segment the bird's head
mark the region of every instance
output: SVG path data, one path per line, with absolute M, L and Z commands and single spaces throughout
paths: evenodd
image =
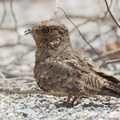
M 46 20 L 44 21 L 43 21 L 40 23 L 34 26 L 30 29 L 29 28 L 26 32 L 25 30 L 25 34 L 31 34 L 33 37 L 35 41 L 37 48 L 42 48 L 42 49 L 46 48 L 49 49 L 53 49 L 60 46 L 60 45 L 69 44 L 70 40 L 69 39 L 69 33 L 67 27 L 59 21 L 57 20 Z

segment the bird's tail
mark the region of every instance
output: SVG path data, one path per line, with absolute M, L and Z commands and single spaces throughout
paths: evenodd
M 116 78 L 112 76 L 107 75 L 103 73 L 99 73 L 99 75 L 103 77 L 104 79 L 105 77 L 105 82 L 104 86 L 98 94 L 101 95 L 111 96 L 116 97 L 120 97 L 120 80 L 119 80 Z

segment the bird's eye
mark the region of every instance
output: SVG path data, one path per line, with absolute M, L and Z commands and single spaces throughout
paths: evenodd
M 41 29 L 42 34 L 44 34 L 44 35 L 49 33 L 49 31 L 50 31 L 48 27 L 45 27 Z

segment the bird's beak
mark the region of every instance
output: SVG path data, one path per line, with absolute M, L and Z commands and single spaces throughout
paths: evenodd
M 32 34 L 34 32 L 30 29 L 29 29 L 25 31 L 24 32 L 25 35 L 30 34 Z

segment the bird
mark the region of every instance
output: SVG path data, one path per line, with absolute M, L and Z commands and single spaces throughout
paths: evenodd
M 26 36 L 28 34 L 32 35 L 33 38 L 35 42 L 36 48 L 35 56 L 34 77 L 37 83 L 37 84 L 44 93 L 49 95 L 50 94 L 55 93 L 61 96 L 67 96 L 67 100 L 64 103 L 65 107 L 74 106 L 75 101 L 79 98 L 86 97 L 93 97 L 97 95 L 120 97 L 120 80 L 103 72 L 92 60 L 90 57 L 88 57 L 86 53 L 81 50 L 76 49 L 72 47 L 70 40 L 70 36 L 68 28 L 63 23 L 58 20 L 54 19 L 49 19 L 51 20 L 45 20 L 35 25 L 26 31 L 25 32 Z

